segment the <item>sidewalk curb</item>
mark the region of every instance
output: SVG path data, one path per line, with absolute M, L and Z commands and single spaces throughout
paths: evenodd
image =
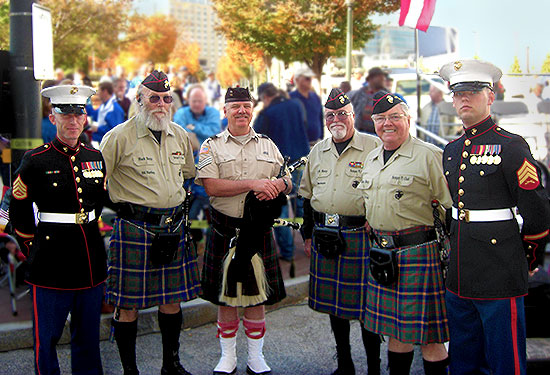
M 28 321 L 24 322 L 0 324 L 0 352 L 28 348 L 33 348 L 32 322 Z M 189 302 L 182 303 L 183 319 L 183 330 L 194 328 L 206 324 L 216 322 L 217 316 L 217 307 L 211 303 L 199 298 Z M 307 297 L 308 293 L 308 284 L 309 276 L 305 275 L 294 279 L 285 280 L 285 286 L 287 297 L 282 301 L 272 306 L 266 306 L 268 311 L 284 306 L 295 304 Z M 143 335 L 155 332 L 159 332 L 157 317 L 157 307 L 140 310 L 138 322 L 138 335 Z M 105 314 L 101 316 L 100 333 L 100 340 L 108 340 L 110 334 L 112 314 Z M 69 322 L 65 326 L 63 334 L 59 342 L 61 344 L 66 344 L 70 342 Z

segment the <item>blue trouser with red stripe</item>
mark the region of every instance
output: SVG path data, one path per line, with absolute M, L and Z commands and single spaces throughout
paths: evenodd
M 98 375 L 103 374 L 99 346 L 99 329 L 101 309 L 101 304 L 103 296 L 103 284 L 92 288 L 80 290 L 57 290 L 31 286 L 31 294 L 33 302 L 33 323 L 35 375 L 55 375 L 60 374 L 60 370 L 56 350 L 56 346 L 62 334 L 65 323 L 70 311 L 71 314 L 70 328 L 71 334 L 71 360 L 72 374 L 87 375 Z
M 508 375 L 522 375 L 526 373 L 526 340 L 524 302 L 523 297 L 495 300 L 478 300 L 462 298 L 448 291 L 446 295 L 446 302 L 450 333 L 449 351 L 450 357 L 450 373 L 454 375 L 479 374 Z

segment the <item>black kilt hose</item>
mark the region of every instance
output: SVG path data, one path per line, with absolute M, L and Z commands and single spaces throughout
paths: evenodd
M 181 225 L 178 230 L 181 235 L 176 259 L 172 263 L 157 267 L 152 265 L 151 258 L 151 244 L 154 236 L 138 227 L 142 227 L 153 233 L 167 231 L 166 227 L 160 227 L 140 221 L 132 221 L 116 218 L 114 222 L 108 257 L 108 276 L 106 286 L 106 297 L 107 303 L 126 309 L 142 309 L 155 306 L 184 302 L 198 297 L 200 289 L 198 268 L 195 250 L 191 248 L 190 253 L 185 252 L 184 232 Z M 147 213 L 173 215 L 177 209 L 159 209 L 134 206 L 136 210 L 145 210 Z
M 202 293 L 200 297 L 217 305 L 224 306 L 227 304 L 220 302 L 219 297 L 222 289 L 223 269 L 223 264 L 224 258 L 228 252 L 231 238 L 235 236 L 235 229 L 239 227 L 241 219 L 228 216 L 221 213 L 213 208 L 211 208 L 211 230 L 208 236 L 204 257 L 204 261 L 202 273 Z M 276 249 L 274 245 L 272 230 L 265 234 L 261 254 L 259 254 L 263 261 L 269 289 L 267 294 L 268 298 L 263 304 L 271 305 L 280 301 L 286 297 L 286 294 L 278 260 Z

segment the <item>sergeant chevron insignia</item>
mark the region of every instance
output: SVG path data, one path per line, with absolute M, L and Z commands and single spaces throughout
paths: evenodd
M 525 190 L 533 190 L 539 186 L 540 182 L 538 176 L 537 171 L 534 165 L 530 163 L 526 158 L 523 164 L 517 171 L 519 187 Z
M 20 176 L 19 174 L 13 184 L 13 188 L 12 193 L 13 197 L 19 200 L 22 200 L 27 198 L 27 187 L 22 180 Z

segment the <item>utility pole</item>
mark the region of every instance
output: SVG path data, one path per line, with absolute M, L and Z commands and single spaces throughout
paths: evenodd
M 12 175 L 17 169 L 24 154 L 28 150 L 40 146 L 43 142 L 41 136 L 41 116 L 40 83 L 34 77 L 32 19 L 32 5 L 35 0 L 10 0 L 10 28 L 11 88 L 15 118 L 15 130 L 11 140 L 12 158 Z

